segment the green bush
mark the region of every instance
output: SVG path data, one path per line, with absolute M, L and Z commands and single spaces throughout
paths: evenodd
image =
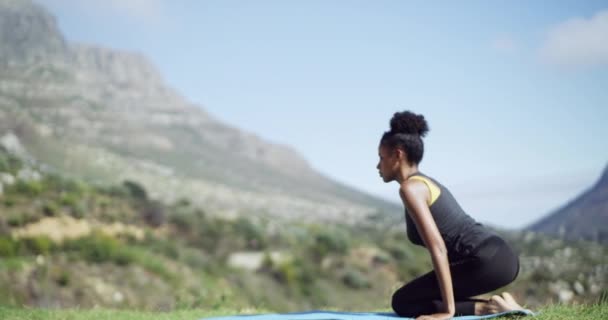
M 165 222 L 166 218 L 165 208 L 163 204 L 158 201 L 146 201 L 141 211 L 141 214 L 145 222 L 149 225 L 153 227 L 159 227 Z
M 123 185 L 131 196 L 136 199 L 143 200 L 147 200 L 148 198 L 147 193 L 144 187 L 138 183 L 133 181 L 127 180 L 123 182 Z
M 87 189 L 87 185 L 83 182 L 72 179 L 66 178 L 56 174 L 51 173 L 45 176 L 45 181 L 48 187 L 52 188 L 55 190 L 61 191 L 63 193 L 71 193 L 81 197 L 85 193 Z
M 180 255 L 183 261 L 188 265 L 193 268 L 197 269 L 201 269 L 207 266 L 208 261 L 201 251 L 196 249 L 190 248 L 185 248 Z
M 121 266 L 125 266 L 130 264 L 136 261 L 137 259 L 136 253 L 131 249 L 126 247 L 119 247 L 116 251 L 111 254 L 111 258 L 110 261 L 116 264 Z
M 598 299 L 598 304 L 602 304 L 603 305 L 608 304 L 608 289 L 604 289 L 600 295 Z
M 181 232 L 188 233 L 194 229 L 197 225 L 198 221 L 197 217 L 189 212 L 182 212 L 182 210 L 178 210 L 170 215 L 168 219 L 169 222 L 177 227 Z
M 370 288 L 371 284 L 369 280 L 360 271 L 353 269 L 347 269 L 342 277 L 342 280 L 344 284 L 352 288 L 357 289 Z
M 61 206 L 62 205 L 70 207 L 74 207 L 78 202 L 79 198 L 79 196 L 73 193 L 62 193 L 60 199 Z
M 104 187 L 100 188 L 100 191 L 112 197 L 125 198 L 129 196 L 130 192 L 128 188 L 123 185 L 118 185 L 120 186 L 112 185 L 114 186 Z
M 3 257 L 12 257 L 16 255 L 18 250 L 18 246 L 17 244 L 12 238 L 4 236 L 0 236 L 0 256 Z
M 74 205 L 70 208 L 70 215 L 73 217 L 77 219 L 81 219 L 85 217 L 87 210 L 87 208 L 85 204 L 81 201 L 80 201 Z
M 52 202 L 49 202 L 43 206 L 43 213 L 44 215 L 49 217 L 56 216 L 59 211 L 59 209 L 56 203 Z
M 7 153 L 6 149 L 0 146 L 0 172 L 6 172 L 13 173 L 19 170 L 22 166 L 21 160 L 14 156 L 14 155 Z
M 12 196 L 8 195 L 4 195 L 3 198 L 3 202 L 5 207 L 12 207 L 14 206 L 16 202 L 14 198 Z
M 98 206 L 103 210 L 107 209 L 111 204 L 112 203 L 111 200 L 104 198 L 102 198 L 98 200 Z
M 7 224 L 11 227 L 19 227 L 23 225 L 24 223 L 23 215 L 21 214 L 12 214 L 7 217 Z
M 40 215 L 33 213 L 28 212 L 24 212 L 22 213 L 16 213 L 10 214 L 7 218 L 7 222 L 10 227 L 20 227 L 26 225 L 26 224 L 35 222 L 41 219 Z
M 136 258 L 133 252 L 128 250 L 128 248 L 121 247 L 120 243 L 117 240 L 100 233 L 94 233 L 92 235 L 78 239 L 68 241 L 63 245 L 66 249 L 76 252 L 86 260 L 93 263 L 111 262 L 120 265 L 125 265 L 133 262 Z
M 267 240 L 265 237 L 265 232 L 261 226 L 253 223 L 248 219 L 241 217 L 234 222 L 233 227 L 234 236 L 238 237 L 244 240 L 246 248 L 254 250 L 267 248 Z
M 11 170 L 11 167 L 8 159 L 5 154 L 0 154 L 0 172 L 7 172 Z
M 308 262 L 300 258 L 295 258 L 295 259 L 282 262 L 273 267 L 273 274 L 276 280 L 284 284 L 288 287 L 305 295 L 309 295 L 313 293 L 313 289 L 317 273 L 313 266 Z
M 390 256 L 383 252 L 381 252 L 373 256 L 373 263 L 376 264 L 387 264 L 391 262 L 391 256 Z
M 288 286 L 292 286 L 296 284 L 297 276 L 297 271 L 295 266 L 291 261 L 287 261 L 281 263 L 276 266 L 275 271 L 275 277 L 278 281 L 287 285 Z
M 28 181 L 18 180 L 13 186 L 13 190 L 18 193 L 20 194 L 24 194 L 30 196 L 37 196 L 41 194 L 44 190 L 44 186 L 43 186 L 42 182 L 33 180 L 32 181 Z
M 177 243 L 174 241 L 169 241 L 161 239 L 155 238 L 151 238 L 146 241 L 147 247 L 150 248 L 154 252 L 161 254 L 169 258 L 174 259 L 178 259 L 180 255 L 179 249 Z
M 390 244 L 385 247 L 385 250 L 396 260 L 401 262 L 402 261 L 406 261 L 412 258 L 413 256 L 412 252 L 410 252 L 404 244 Z
M 61 186 L 63 190 L 76 195 L 80 196 L 84 195 L 87 189 L 87 185 L 80 181 L 73 180 L 69 179 L 71 180 L 64 180 Z
M 62 270 L 58 276 L 57 275 L 56 282 L 57 284 L 62 287 L 65 287 L 69 286 L 70 282 L 70 273 L 66 270 Z
M 232 238 L 227 237 L 229 224 L 224 220 L 216 218 L 205 219 L 195 226 L 192 237 L 188 239 L 190 244 L 209 252 L 216 254 L 220 251 L 223 244 L 233 240 Z M 232 250 L 235 248 L 228 248 Z
M 175 276 L 170 272 L 167 269 L 163 262 L 158 259 L 151 256 L 146 256 L 138 261 L 143 267 L 149 271 L 158 275 L 164 279 L 171 282 L 175 281 Z
M 191 206 L 191 202 L 190 199 L 185 198 L 181 198 L 177 200 L 175 204 L 176 207 L 187 207 Z
M 53 243 L 51 239 L 45 236 L 38 236 L 34 237 L 23 238 L 21 242 L 23 246 L 23 249 L 27 251 L 27 253 L 36 254 L 48 254 L 53 247 Z
M 336 254 L 344 254 L 348 251 L 349 247 L 349 242 L 347 237 L 345 233 L 338 230 L 327 230 L 323 229 L 317 233 L 314 237 L 314 242 L 311 248 L 313 257 L 318 261 L 327 255 L 331 253 Z

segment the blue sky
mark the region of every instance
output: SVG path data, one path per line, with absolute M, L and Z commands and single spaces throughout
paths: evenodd
M 398 203 L 397 184 L 383 185 L 376 170 L 378 140 L 394 112 L 407 109 L 424 114 L 432 128 L 425 141 L 426 152 L 420 169 L 448 186 L 471 215 L 483 222 L 510 228 L 524 227 L 593 185 L 608 163 L 608 5 L 605 1 L 482 1 L 448 2 L 400 1 L 301 1 L 89 0 L 40 0 L 58 19 L 59 26 L 69 40 L 142 53 L 157 67 L 169 85 L 220 120 L 256 134 L 272 142 L 290 145 L 303 155 L 314 168 L 335 179 Z

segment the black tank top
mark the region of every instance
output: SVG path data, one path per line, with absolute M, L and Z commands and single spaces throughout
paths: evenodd
M 440 194 L 430 206 L 430 210 L 439 231 L 445 243 L 448 253 L 449 260 L 455 260 L 475 254 L 477 248 L 481 245 L 484 240 L 496 235 L 465 213 L 448 189 L 433 179 L 420 172 L 418 172 L 409 176 L 408 179 L 413 176 L 421 176 L 428 179 L 439 188 Z M 424 244 L 414 222 L 408 213 L 407 206 L 405 209 L 405 215 L 408 237 L 412 243 L 423 246 Z

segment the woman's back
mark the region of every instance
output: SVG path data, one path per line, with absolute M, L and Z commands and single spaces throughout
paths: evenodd
M 423 181 L 428 186 L 431 193 L 431 199 L 429 207 L 438 229 L 445 243 L 450 260 L 469 256 L 475 253 L 475 249 L 487 239 L 495 234 L 481 224 L 477 222 L 464 211 L 448 189 L 434 179 L 420 172 L 409 176 L 408 180 L 414 179 Z M 420 245 L 424 245 L 416 227 L 406 208 L 405 213 L 408 238 L 415 244 Z

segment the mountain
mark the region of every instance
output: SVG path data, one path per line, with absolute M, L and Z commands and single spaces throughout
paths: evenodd
M 355 221 L 380 212 L 399 212 L 399 207 L 327 178 L 312 168 L 306 160 L 290 147 L 266 141 L 256 136 L 220 122 L 202 108 L 189 102 L 164 82 L 159 71 L 141 54 L 68 42 L 61 33 L 54 18 L 41 6 L 29 0 L 0 0 L 0 128 L 0 138 L 7 149 L 18 150 L 25 157 L 44 163 L 49 169 L 97 183 L 116 183 L 125 180 L 136 180 L 147 188 L 151 196 L 169 202 L 186 197 L 212 211 L 233 215 L 252 213 L 277 217 Z
M 574 240 L 580 239 L 591 240 L 608 243 L 608 165 L 602 175 L 595 185 L 562 207 L 553 212 L 527 228 L 532 231 L 541 232 L 559 236 Z

